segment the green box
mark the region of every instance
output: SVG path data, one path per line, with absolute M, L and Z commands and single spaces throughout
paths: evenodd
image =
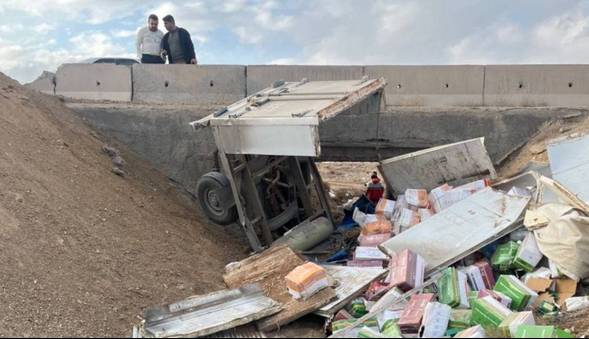
M 515 242 L 511 241 L 504 244 L 498 246 L 494 254 L 491 259 L 492 267 L 501 272 L 507 272 L 511 269 L 519 249 L 519 245 Z
M 440 303 L 445 304 L 453 308 L 460 306 L 460 292 L 458 284 L 458 274 L 455 268 L 451 267 L 444 271 L 442 277 L 439 279 L 437 284 L 438 288 L 438 299 Z
M 538 294 L 533 291 L 526 286 L 518 279 L 514 276 L 506 275 L 502 275 L 497 281 L 494 291 L 500 292 L 512 299 L 511 309 L 517 311 L 521 311 L 525 309 L 529 304 L 534 302 L 537 298 Z
M 519 327 L 515 338 L 576 338 L 569 333 L 557 328 L 553 326 L 537 326 L 523 325 Z
M 474 303 L 472 311 L 472 318 L 471 320 L 473 324 L 480 325 L 486 330 L 495 333 L 499 326 L 507 317 L 513 313 L 513 312 L 491 297 L 487 297 L 476 300 Z

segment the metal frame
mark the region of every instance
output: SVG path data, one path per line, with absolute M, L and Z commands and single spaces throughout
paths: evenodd
M 324 215 L 334 227 L 334 220 L 330 209 L 328 197 L 315 161 L 320 154 L 319 131 L 318 127 L 320 122 L 331 118 L 374 94 L 379 94 L 382 101 L 386 81 L 382 78 L 373 80 L 364 78 L 360 81 L 330 82 L 314 82 L 284 83 L 278 87 L 263 90 L 207 117 L 191 123 L 194 129 L 211 126 L 217 147 L 221 172 L 228 178 L 240 223 L 253 250 L 258 253 L 272 244 L 280 228 L 290 221 L 297 218 L 299 223 L 311 221 Z M 288 190 L 292 189 L 295 193 L 290 205 L 280 214 L 269 217 L 259 192 L 258 184 L 262 176 L 278 168 L 288 173 Z M 308 166 L 310 180 L 304 177 L 302 165 Z M 318 197 L 319 207 L 313 208 L 312 194 Z M 293 102 L 293 106 L 285 111 L 284 102 Z M 317 89 L 330 87 L 332 89 L 324 93 Z M 264 104 L 280 102 L 278 106 Z M 259 168 L 261 162 L 265 164 L 263 168 Z
M 281 157 L 276 161 L 270 163 L 260 171 L 254 172 L 247 155 L 226 154 L 221 143 L 217 142 L 222 172 L 229 180 L 239 218 L 239 222 L 245 233 L 250 245 L 255 252 L 259 252 L 271 245 L 275 239 L 273 233 L 275 226 L 282 226 L 281 220 L 273 224 L 268 217 L 258 193 L 255 178 L 262 172 L 268 172 L 284 162 L 288 162 L 294 176 L 294 182 L 297 192 L 297 198 L 301 200 L 303 220 L 312 220 L 322 216 L 327 217 L 334 226 L 334 220 L 330 210 L 329 204 L 322 180 L 313 157 Z M 311 183 L 307 183 L 303 175 L 301 164 L 303 160 L 307 161 L 310 168 Z M 312 207 L 311 194 L 313 188 L 320 200 L 320 206 L 317 210 Z M 218 131 L 215 127 L 213 131 L 216 140 L 219 136 Z M 298 207 L 296 213 L 300 213 Z M 280 219 L 280 215 L 275 218 Z

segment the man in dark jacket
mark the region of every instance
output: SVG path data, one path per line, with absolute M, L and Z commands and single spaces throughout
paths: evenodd
M 167 56 L 169 64 L 197 64 L 197 61 L 192 41 L 188 31 L 175 25 L 175 20 L 171 15 L 167 15 L 163 19 L 165 27 L 168 32 L 164 36 L 162 40 L 162 48 L 164 51 L 162 57 Z

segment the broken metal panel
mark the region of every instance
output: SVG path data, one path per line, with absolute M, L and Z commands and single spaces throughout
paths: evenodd
M 589 172 L 589 152 L 585 151 L 589 148 L 589 135 L 577 138 L 567 138 L 550 143 L 547 148 L 550 164 L 554 179 L 570 190 L 585 202 L 589 202 L 589 182 L 586 177 Z
M 387 269 L 377 268 L 349 267 L 345 266 L 325 265 L 324 267 L 330 277 L 334 278 L 338 283 L 336 290 L 337 299 L 321 308 L 313 314 L 329 318 L 346 305 L 365 291 L 369 284 L 374 281 L 383 277 L 388 271 Z
M 287 82 L 275 88 L 268 88 L 191 124 L 195 129 L 208 126 L 213 126 L 220 131 L 221 138 L 215 141 L 225 143 L 225 151 L 230 154 L 262 154 L 271 155 L 320 156 L 318 127 L 319 121 L 328 120 L 373 95 L 382 95 L 386 82 L 383 78 L 374 80 L 367 79 L 346 81 Z
M 487 244 L 521 226 L 518 222 L 529 202 L 530 197 L 511 196 L 488 187 L 453 205 L 428 219 L 380 245 L 381 250 L 390 255 L 408 249 L 422 256 L 427 263 L 426 269 L 429 273 L 439 267 L 449 265 L 478 250 Z
M 195 296 L 163 307 L 147 310 L 145 317 L 145 331 L 148 336 L 159 337 L 171 337 L 204 336 L 240 326 L 271 315 L 280 312 L 281 308 L 280 304 L 264 295 L 261 286 L 254 284 L 231 290 L 225 290 L 202 296 Z
M 389 189 L 396 194 L 400 194 L 411 188 L 431 190 L 446 183 L 457 185 L 485 177 L 493 179 L 497 177 L 496 171 L 484 145 L 484 138 L 478 138 L 447 145 L 435 147 L 385 160 L 381 162 L 379 168 L 384 177 Z

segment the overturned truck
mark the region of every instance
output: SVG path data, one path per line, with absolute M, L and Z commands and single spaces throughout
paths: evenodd
M 321 152 L 319 137 L 319 124 L 339 114 L 372 97 L 382 101 L 386 80 L 364 78 L 359 80 L 345 81 L 325 81 L 275 82 L 272 86 L 220 110 L 200 120 L 191 123 L 194 129 L 211 128 L 217 145 L 220 170 L 205 174 L 199 181 L 197 191 L 199 202 L 206 215 L 214 222 L 223 225 L 239 221 L 253 250 L 258 252 L 268 247 L 277 239 L 297 227 L 301 232 L 310 233 L 316 232 L 318 228 L 324 228 L 326 233 L 330 233 L 334 227 L 325 190 L 315 163 Z

